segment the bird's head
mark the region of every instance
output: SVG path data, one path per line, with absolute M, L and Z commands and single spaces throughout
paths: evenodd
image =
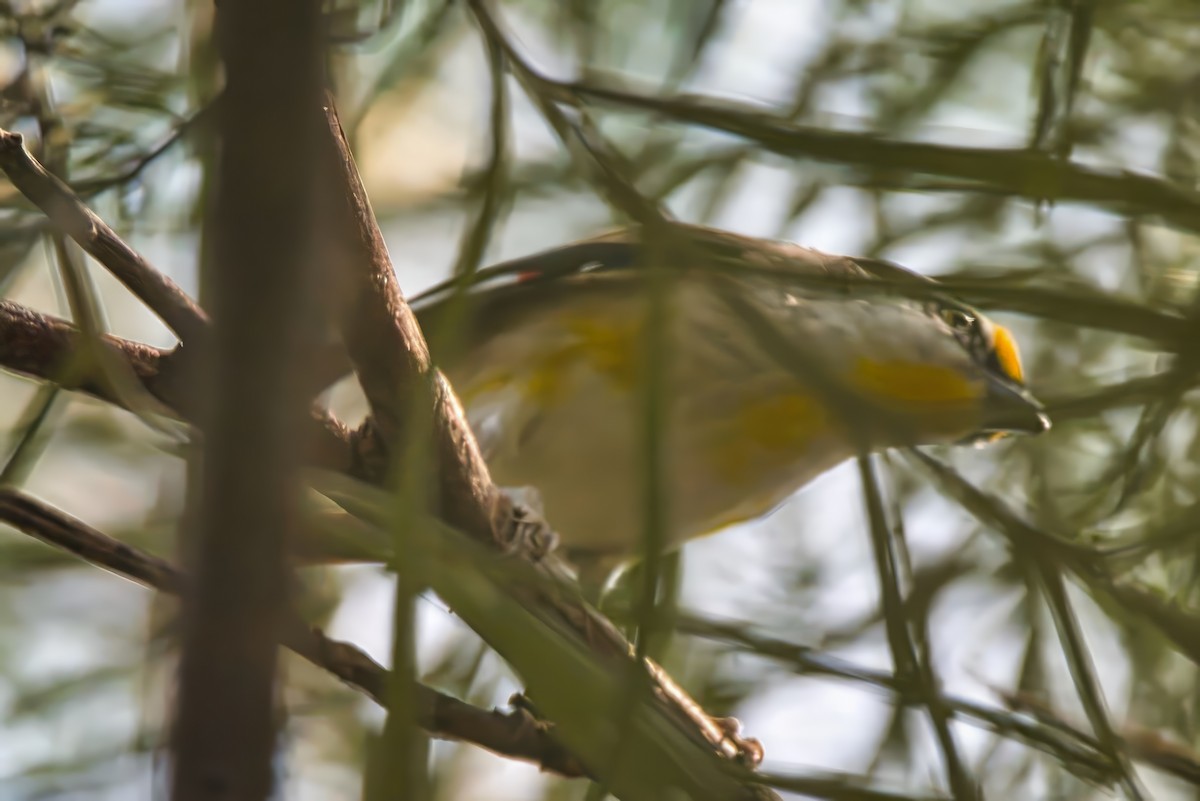
M 1051 425 L 1040 403 L 1027 390 L 1018 346 L 1012 332 L 970 307 L 947 298 L 924 302 L 877 302 L 861 305 L 858 312 L 871 318 L 862 325 L 865 341 L 847 365 L 851 385 L 868 399 L 908 422 L 915 441 L 990 442 L 1010 434 L 1034 434 L 1046 431 Z

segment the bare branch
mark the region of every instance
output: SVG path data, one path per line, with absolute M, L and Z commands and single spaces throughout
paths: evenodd
M 0 300 L 0 366 L 32 377 L 57 383 L 67 388 L 84 392 L 107 402 L 120 405 L 124 402 L 104 382 L 88 374 L 78 374 L 68 368 L 77 355 L 83 334 L 67 321 L 41 313 L 7 300 Z M 184 374 L 189 366 L 182 349 L 165 350 L 111 335 L 103 335 L 100 341 L 126 363 L 150 395 L 163 404 L 166 410 L 188 422 L 195 422 L 195 396 L 186 389 Z M 314 409 L 310 432 L 309 461 L 312 465 L 364 478 L 368 477 L 366 465 L 376 460 L 370 454 L 371 443 L 347 429 L 325 412 Z
M 337 219 L 344 224 L 334 232 L 337 246 L 347 257 L 333 262 L 342 266 L 335 277 L 341 294 L 340 318 L 344 341 L 372 410 L 374 432 L 384 450 L 405 441 L 406 417 L 416 401 L 433 405 L 434 454 L 439 466 L 437 488 L 442 514 L 449 525 L 501 544 L 508 511 L 508 503 L 494 485 L 456 398 L 440 375 L 434 374 L 427 346 L 416 319 L 400 291 L 393 266 L 331 99 L 326 114 L 337 178 L 343 188 L 342 205 Z
M 74 375 L 68 368 L 79 349 L 84 335 L 73 325 L 61 319 L 40 313 L 8 300 L 0 300 L 0 366 L 34 377 L 56 382 L 69 389 L 79 390 L 119 406 L 123 401 L 112 393 L 103 381 L 94 380 L 91 375 Z M 100 340 L 126 362 L 148 392 L 165 405 L 186 418 L 188 412 L 184 397 L 176 391 L 166 374 L 172 359 L 172 352 L 105 334 Z

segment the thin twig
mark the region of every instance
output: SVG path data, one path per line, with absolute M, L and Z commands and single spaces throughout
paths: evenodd
M 1177 229 L 1200 232 L 1200 195 L 1184 186 L 1137 173 L 1099 170 L 1029 149 L 971 148 L 884 139 L 876 134 L 823 129 L 791 123 L 742 105 L 700 97 L 658 97 L 594 83 L 569 83 L 542 77 L 545 91 L 564 104 L 577 105 L 586 100 L 623 108 L 658 113 L 678 123 L 688 123 L 745 138 L 778 155 L 838 163 L 887 175 L 908 174 L 937 176 L 986 184 L 991 190 L 1033 200 L 1076 201 L 1104 207 L 1126 216 L 1156 216 Z
M 912 694 L 911 682 L 902 684 L 889 672 L 856 664 L 807 646 L 754 633 L 744 622 L 720 621 L 693 615 L 680 615 L 676 622 L 677 630 L 688 635 L 735 646 L 755 655 L 787 664 L 803 675 L 826 676 L 885 689 L 896 694 L 898 703 L 906 705 L 920 702 Z M 944 695 L 941 700 L 958 716 L 974 719 L 999 734 L 1018 739 L 1049 754 L 1091 780 L 1109 782 L 1116 771 L 1101 751 L 1095 738 L 1058 720 L 1051 721 L 1048 715 L 1040 715 L 1035 719 L 1010 714 L 962 697 Z
M 180 122 L 154 146 L 127 164 L 117 173 L 100 179 L 73 181 L 71 186 L 80 197 L 90 198 L 102 194 L 114 188 L 123 187 L 139 178 L 151 166 L 170 151 L 177 144 L 200 129 L 211 124 L 215 113 L 219 107 L 220 95 Z
M 1027 564 L 1040 581 L 1063 645 L 1063 651 L 1081 703 L 1104 753 L 1119 770 L 1118 776 L 1127 796 L 1134 801 L 1143 801 L 1146 797 L 1121 740 L 1109 718 L 1095 671 L 1095 667 L 1067 597 L 1065 583 L 1059 569 L 1054 565 L 1035 558 Z
M 1091 590 L 1111 598 L 1124 610 L 1153 626 L 1175 645 L 1180 654 L 1200 666 L 1200 615 L 1175 607 L 1136 585 L 1118 582 L 1108 573 L 1106 560 L 1111 557 L 1119 558 L 1129 551 L 1128 546 L 1118 546 L 1110 550 L 1083 543 L 1078 543 L 1029 523 L 998 499 L 990 497 L 941 462 L 918 450 L 910 449 L 908 456 L 936 480 L 939 486 L 965 510 L 990 529 L 1007 539 L 1014 552 L 1025 554 L 1038 564 L 1052 564 L 1057 569 L 1069 570 Z
M 432 736 L 471 743 L 510 758 L 533 762 L 544 770 L 566 777 L 584 776 L 584 767 L 551 737 L 549 728 L 519 707 L 510 712 L 481 709 L 423 685 L 416 686 L 418 723 Z M 112 538 L 18 491 L 0 487 L 0 519 L 17 530 L 143 586 L 170 594 L 179 594 L 186 579 L 170 562 Z M 381 704 L 388 671 L 355 645 L 328 637 L 322 630 L 294 618 L 286 626 L 283 644 L 306 660 Z
M 905 605 L 900 586 L 899 563 L 895 538 L 888 524 L 880 491 L 869 455 L 860 455 L 857 460 L 881 590 L 881 600 L 886 632 L 896 677 L 904 684 L 912 684 L 917 687 L 928 711 L 945 763 L 949 787 L 958 801 L 971 801 L 981 797 L 981 790 L 969 771 L 950 725 L 952 712 L 942 696 L 930 659 L 920 659 L 905 612 Z

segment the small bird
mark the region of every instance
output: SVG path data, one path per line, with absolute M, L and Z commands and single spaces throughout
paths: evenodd
M 449 280 L 412 301 L 436 361 L 459 395 L 496 483 L 507 488 L 534 487 L 543 513 L 584 583 L 603 583 L 645 546 L 648 386 L 658 393 L 663 520 L 659 541 L 666 550 L 737 523 L 763 517 L 818 475 L 854 455 L 896 446 L 988 441 L 1010 433 L 1040 433 L 1050 426 L 1040 404 L 1026 391 L 1018 348 L 1011 334 L 970 307 L 938 292 L 937 283 L 889 262 L 831 255 L 789 243 L 754 239 L 706 228 L 672 224 L 663 238 L 630 228 L 479 271 L 469 283 Z

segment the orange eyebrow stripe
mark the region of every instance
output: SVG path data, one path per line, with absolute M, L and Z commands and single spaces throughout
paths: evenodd
M 993 334 L 993 348 L 999 364 L 1007 376 L 1019 383 L 1023 383 L 1024 376 L 1018 348 L 1014 338 L 1009 330 L 1002 326 L 996 325 Z

